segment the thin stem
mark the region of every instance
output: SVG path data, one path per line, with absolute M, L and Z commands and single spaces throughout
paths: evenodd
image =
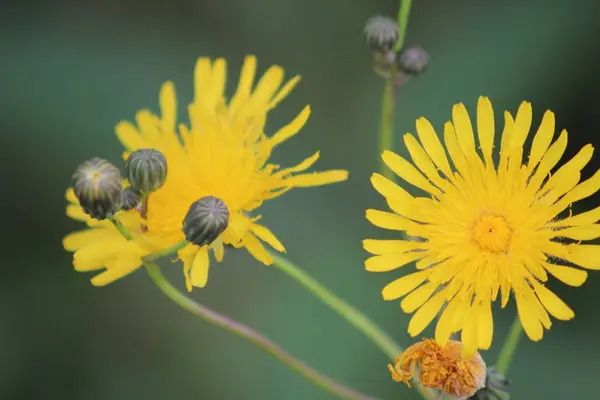
M 274 253 L 270 253 L 276 267 L 298 282 L 310 292 L 321 300 L 332 309 L 365 335 L 387 356 L 392 360 L 404 350 L 392 340 L 389 335 L 382 331 L 377 325 L 361 312 L 352 307 L 315 280 L 307 273 L 290 261 Z
M 184 309 L 212 324 L 222 328 L 256 345 L 314 384 L 340 399 L 368 399 L 375 400 L 375 398 L 364 395 L 349 388 L 321 374 L 302 362 L 262 335 L 243 324 L 218 313 L 192 300 L 180 292 L 165 279 L 159 267 L 154 263 L 148 262 L 144 264 L 149 275 L 155 284 L 162 290 L 165 295 Z
M 401 0 L 401 3 L 398 14 L 397 19 L 399 36 L 395 46 L 395 51 L 397 52 L 401 50 L 404 44 L 410 11 L 412 0 Z
M 183 240 L 168 248 L 146 255 L 143 259 L 147 262 L 156 260 L 162 257 L 168 256 L 176 253 L 180 250 L 187 246 L 190 242 L 186 240 Z
M 393 339 L 364 314 L 353 307 L 327 289 L 299 267 L 285 258 L 277 254 L 270 252 L 275 267 L 282 271 L 295 280 L 358 330 L 364 334 L 376 346 L 388 357 L 392 360 L 397 356 L 404 351 L 402 347 L 395 343 Z M 429 399 L 419 382 L 415 381 L 415 386 L 420 395 L 425 399 Z
M 397 73 L 395 64 L 392 68 L 391 76 L 386 79 L 383 96 L 379 135 L 379 157 L 384 151 L 393 149 L 393 140 L 394 118 L 396 86 L 395 81 Z M 386 167 L 386 165 L 380 157 L 379 161 L 380 165 L 379 170 L 385 177 L 391 180 L 394 175 L 390 169 Z
M 113 216 L 110 220 L 117 230 L 128 240 L 132 240 L 134 238 L 133 237 L 123 224 L 114 217 Z
M 506 375 L 514 354 L 516 350 L 521 336 L 523 331 L 520 321 L 519 317 L 517 316 L 511 327 L 510 331 L 500 352 L 496 366 L 496 370 L 502 374 Z

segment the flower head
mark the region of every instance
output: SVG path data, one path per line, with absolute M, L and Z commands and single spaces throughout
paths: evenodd
M 457 341 L 450 340 L 443 346 L 431 339 L 426 339 L 407 348 L 400 356 L 395 358 L 395 366 L 387 365 L 393 379 L 398 382 L 403 382 L 410 386 L 410 380 L 418 373 L 419 380 L 423 387 L 442 391 L 445 395 L 460 399 L 466 399 L 474 394 L 484 386 L 486 377 L 486 364 L 478 353 L 471 360 L 461 360 L 461 354 L 462 344 Z
M 123 189 L 121 183 L 121 176 L 118 168 L 106 160 L 99 158 L 94 158 L 79 165 L 72 177 L 72 182 L 75 195 L 79 201 L 84 212 L 97 220 L 101 220 L 112 217 L 121 206 Z
M 593 148 L 588 144 L 573 158 L 551 175 L 567 146 L 567 132 L 563 130 L 554 144 L 554 114 L 547 110 L 533 140 L 529 157 L 523 158 L 523 149 L 532 121 L 532 107 L 526 101 L 520 106 L 515 121 L 507 111 L 498 154 L 494 154 L 494 118 L 491 102 L 483 96 L 478 103 L 476 123 L 480 154 L 477 149 L 470 119 L 463 104 L 454 105 L 452 122 L 447 122 L 444 131 L 445 150 L 431 124 L 422 117 L 416 124 L 420 144 L 413 135 L 407 134 L 404 139 L 413 163 L 391 152 L 384 152 L 382 156 L 386 164 L 405 181 L 430 194 L 424 197 L 414 197 L 400 186 L 375 173 L 371 180 L 376 190 L 384 196 L 393 213 L 368 209 L 367 217 L 373 224 L 382 228 L 403 231 L 410 235 L 407 240 L 364 240 L 364 249 L 375 255 L 365 262 L 369 271 L 390 271 L 416 260 L 416 270 L 392 282 L 383 289 L 383 299 L 393 300 L 403 297 L 401 308 L 408 313 L 416 312 L 409 322 L 408 331 L 412 336 L 420 334 L 442 310 L 435 331 L 436 339 L 443 347 L 453 332 L 462 331 L 463 357 L 470 358 L 479 350 L 491 347 L 493 332 L 492 303 L 500 297 L 503 308 L 514 295 L 521 323 L 527 335 L 534 341 L 541 340 L 544 330 L 551 327 L 550 315 L 560 320 L 573 319 L 574 312 L 547 287 L 548 273 L 570 286 L 580 286 L 586 280 L 587 272 L 566 264 L 575 264 L 587 269 L 600 269 L 600 246 L 580 242 L 600 237 L 600 207 L 574 216 L 569 211 L 571 204 L 595 193 L 600 187 L 600 171 L 581 183 L 581 169 L 591 160 Z M 446 151 L 454 167 L 450 166 Z
M 118 137 L 126 149 L 125 160 L 131 152 L 141 149 L 154 149 L 163 154 L 168 164 L 168 171 L 164 184 L 146 198 L 143 213 L 137 209 L 120 211 L 117 216 L 135 238 L 127 243 L 110 224 L 90 221 L 82 212 L 76 198 L 68 191 L 67 215 L 88 223 L 92 229 L 71 234 L 64 239 L 65 249 L 75 252 L 76 269 L 85 270 L 106 269 L 101 280 L 94 277 L 93 284 L 106 284 L 127 274 L 140 265 L 140 257 L 172 246 L 185 239 L 182 224 L 191 205 L 198 200 L 208 196 L 221 199 L 229 212 L 227 228 L 208 246 L 189 245 L 178 252 L 179 258 L 183 260 L 187 288 L 205 285 L 208 274 L 210 246 L 218 262 L 223 259 L 224 243 L 239 248 L 244 247 L 258 260 L 267 265 L 273 262 L 265 247 L 263 241 L 278 251 L 285 251 L 283 246 L 269 229 L 258 223 L 260 216 L 251 214 L 265 201 L 277 197 L 295 187 L 317 186 L 345 180 L 348 172 L 340 170 L 321 172 L 301 173 L 312 166 L 320 156 L 317 152 L 296 166 L 283 168 L 269 162 L 271 152 L 279 145 L 299 132 L 308 119 L 311 110 L 307 105 L 294 120 L 268 137 L 265 133 L 267 114 L 285 98 L 299 81 L 299 77 L 294 77 L 282 86 L 284 73 L 282 68 L 275 66 L 269 68 L 254 89 L 256 58 L 249 55 L 245 61 L 235 95 L 228 102 L 224 96 L 226 77 L 226 62 L 222 59 L 200 58 L 196 64 L 193 101 L 188 108 L 190 125 L 176 124 L 176 104 L 174 87 L 171 82 L 164 83 L 160 92 L 161 116 L 156 115 L 147 110 L 138 111 L 135 125 L 128 122 L 120 122 L 116 129 Z M 127 249 L 123 252 L 115 243 Z M 102 252 L 103 247 L 111 250 Z

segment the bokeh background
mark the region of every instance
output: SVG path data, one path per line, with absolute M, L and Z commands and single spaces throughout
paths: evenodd
M 396 16 L 397 1 L 269 0 L 123 0 L 46 2 L 41 0 L 5 3 L 0 12 L 0 150 L 2 189 L 2 277 L 0 281 L 0 399 L 122 400 L 137 399 L 253 399 L 322 400 L 331 398 L 253 346 L 190 315 L 166 299 L 142 270 L 103 289 L 91 286 L 86 275 L 72 271 L 71 256 L 62 249 L 61 238 L 78 225 L 64 216 L 64 193 L 76 164 L 97 155 L 119 163 L 121 151 L 113 126 L 145 106 L 158 111 L 157 92 L 163 80 L 174 80 L 182 106 L 191 101 L 193 64 L 198 56 L 227 57 L 232 90 L 245 54 L 257 54 L 261 73 L 272 64 L 284 65 L 289 75 L 301 74 L 304 80 L 289 98 L 270 115 L 269 133 L 287 122 L 307 103 L 314 111 L 304 132 L 277 150 L 274 161 L 290 166 L 320 148 L 319 169 L 346 168 L 352 172 L 350 181 L 317 189 L 296 190 L 263 206 L 264 220 L 287 246 L 289 257 L 342 297 L 372 317 L 405 346 L 412 342 L 406 333 L 407 319 L 396 302 L 384 303 L 379 290 L 398 273 L 375 274 L 364 272 L 361 239 L 385 235 L 365 222 L 364 209 L 383 206 L 383 200 L 371 189 L 368 178 L 377 167 L 377 132 L 383 81 L 372 72 L 372 56 L 362 37 L 363 23 L 374 14 Z M 414 130 L 414 120 L 424 114 L 440 129 L 455 102 L 463 102 L 473 111 L 479 94 L 490 96 L 497 111 L 516 110 L 522 100 L 532 101 L 536 123 L 547 108 L 556 112 L 558 126 L 570 130 L 569 156 L 585 143 L 600 144 L 598 60 L 600 45 L 597 0 L 545 1 L 431 0 L 414 2 L 406 43 L 423 45 L 433 58 L 428 72 L 400 89 L 397 102 L 396 150 L 402 153 L 401 134 Z M 321 371 L 382 399 L 412 399 L 417 394 L 391 380 L 385 366 L 388 361 L 370 342 L 278 270 L 262 266 L 243 251 L 230 251 L 222 265 L 213 264 L 207 289 L 194 291 L 191 296 L 256 328 Z M 596 398 L 600 363 L 600 273 L 591 273 L 588 282 L 580 289 L 549 283 L 576 311 L 577 317 L 569 323 L 557 322 L 541 343 L 522 341 L 509 374 L 515 399 Z M 483 356 L 493 363 L 516 310 L 512 305 L 496 314 L 495 346 Z M 184 289 L 179 266 L 164 271 L 179 288 Z M 600 165 L 598 156 L 584 174 L 589 177 Z M 598 196 L 580 207 L 598 204 Z

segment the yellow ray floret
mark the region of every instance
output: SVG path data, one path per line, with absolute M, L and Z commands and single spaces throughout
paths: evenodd
M 146 220 L 142 220 L 138 211 L 121 211 L 116 215 L 134 235 L 134 240 L 126 242 L 109 222 L 92 220 L 84 214 L 73 194 L 68 193 L 67 215 L 90 224 L 90 230 L 73 233 L 65 238 L 64 245 L 67 250 L 75 251 L 74 262 L 77 270 L 107 269 L 93 280 L 93 284 L 104 285 L 127 274 L 139 266 L 141 257 L 155 251 L 167 248 L 184 239 L 182 222 L 191 204 L 205 196 L 213 196 L 224 200 L 230 214 L 228 227 L 210 246 L 218 262 L 223 258 L 224 244 L 245 248 L 258 260 L 267 265 L 273 262 L 263 243 L 280 252 L 285 251 L 284 247 L 269 229 L 257 223 L 261 216 L 250 216 L 265 200 L 277 197 L 295 187 L 317 186 L 346 180 L 348 173 L 342 170 L 305 173 L 319 158 L 319 151 L 294 167 L 281 169 L 278 165 L 270 164 L 269 158 L 274 148 L 299 132 L 309 117 L 310 107 L 306 106 L 292 121 L 268 137 L 264 131 L 268 112 L 287 96 L 298 82 L 300 77 L 294 77 L 285 84 L 283 69 L 277 66 L 269 68 L 255 86 L 256 60 L 252 55 L 245 60 L 236 92 L 229 102 L 224 97 L 226 82 L 226 62 L 222 59 L 200 58 L 196 64 L 194 86 L 194 101 L 188 108 L 190 125 L 177 124 L 175 91 L 172 82 L 165 82 L 160 91 L 160 117 L 147 110 L 138 111 L 135 124 L 123 121 L 116 126 L 117 136 L 126 148 L 125 155 L 140 148 L 154 148 L 163 153 L 168 161 L 168 173 L 165 185 L 149 196 Z M 179 252 L 179 258 L 183 261 L 187 287 L 203 287 L 207 282 L 209 263 L 208 248 L 189 245 Z
M 500 138 L 500 152 L 494 152 L 495 137 L 493 108 L 489 100 L 481 96 L 477 106 L 476 136 L 469 116 L 463 104 L 454 105 L 451 121 L 444 124 L 444 146 L 429 121 L 421 117 L 416 124 L 418 140 L 409 133 L 403 138 L 413 163 L 388 150 L 382 154 L 383 162 L 403 180 L 429 194 L 421 197 L 414 196 L 400 186 L 378 174 L 373 175 L 371 181 L 375 189 L 384 196 L 392 212 L 367 209 L 367 219 L 377 227 L 406 232 L 409 240 L 364 240 L 364 248 L 374 255 L 365 262 L 369 271 L 390 271 L 416 261 L 416 271 L 398 278 L 383 289 L 384 300 L 402 299 L 401 306 L 406 313 L 414 313 L 407 330 L 412 336 L 419 335 L 440 313 L 436 328 L 436 339 L 443 347 L 454 332 L 462 331 L 463 357 L 470 358 L 479 350 L 491 347 L 493 332 L 492 303 L 500 297 L 502 308 L 513 295 L 521 322 L 527 335 L 534 341 L 540 340 L 551 324 L 550 316 L 560 320 L 570 320 L 575 313 L 546 286 L 549 273 L 567 285 L 581 286 L 587 278 L 587 272 L 574 266 L 590 269 L 600 269 L 600 246 L 580 242 L 600 238 L 600 207 L 577 215 L 570 215 L 570 205 L 600 190 L 600 172 L 581 182 L 581 170 L 591 160 L 593 149 L 591 145 L 584 146 L 579 153 L 552 174 L 566 149 L 568 133 L 564 130 L 553 143 L 555 127 L 554 114 L 547 110 L 533 139 L 529 156 L 524 159 L 523 148 L 533 121 L 530 103 L 522 103 L 514 120 L 509 113 L 505 113 L 505 125 Z

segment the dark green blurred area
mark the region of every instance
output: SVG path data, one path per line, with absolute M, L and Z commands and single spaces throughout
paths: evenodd
M 257 54 L 261 74 L 271 64 L 281 64 L 290 76 L 300 74 L 304 78 L 291 97 L 270 115 L 269 133 L 286 123 L 308 103 L 314 112 L 302 133 L 277 150 L 274 162 L 292 166 L 316 150 L 322 150 L 318 169 L 345 168 L 351 171 L 350 181 L 317 189 L 297 190 L 262 206 L 263 220 L 287 246 L 289 256 L 332 290 L 368 314 L 404 345 L 412 343 L 406 332 L 408 319 L 396 302 L 384 303 L 380 294 L 381 287 L 403 272 L 376 274 L 364 272 L 361 239 L 385 235 L 365 222 L 364 209 L 384 205 L 367 180 L 377 167 L 377 131 L 383 82 L 371 70 L 371 55 L 362 38 L 362 25 L 372 14 L 396 15 L 397 1 L 250 0 L 107 0 L 103 1 L 17 2 L 0 10 L 0 133 L 3 223 L 2 236 L 3 263 L 0 284 L 0 399 L 250 399 L 331 399 L 251 344 L 198 320 L 167 300 L 141 271 L 102 289 L 91 286 L 86 275 L 72 271 L 71 256 L 62 249 L 62 236 L 80 226 L 64 217 L 64 193 L 76 164 L 95 155 L 119 162 L 122 149 L 114 134 L 114 125 L 145 106 L 158 111 L 158 90 L 163 80 L 173 80 L 178 90 L 180 120 L 187 121 L 185 107 L 192 97 L 192 72 L 198 56 L 225 57 L 228 61 L 230 91 L 234 88 L 244 55 Z M 569 156 L 585 143 L 599 144 L 600 80 L 597 73 L 600 44 L 597 0 L 559 1 L 476 0 L 460 1 L 414 1 L 407 42 L 424 46 L 433 58 L 428 72 L 399 90 L 397 107 L 396 150 L 404 153 L 400 134 L 413 130 L 416 117 L 427 116 L 439 130 L 456 102 L 463 102 L 473 112 L 479 94 L 491 97 L 499 126 L 504 108 L 514 112 L 522 100 L 532 101 L 536 123 L 547 108 L 556 112 L 558 126 L 570 130 Z M 416 393 L 390 380 L 386 359 L 369 341 L 279 271 L 262 266 L 243 251 L 230 251 L 222 265 L 213 264 L 207 289 L 194 291 L 191 296 L 258 329 L 319 370 L 381 399 L 417 399 Z M 593 273 L 581 289 L 549 283 L 576 311 L 576 319 L 567 323 L 556 322 L 540 344 L 523 340 L 509 374 L 515 399 L 597 398 L 600 345 L 600 273 Z M 483 355 L 488 363 L 493 363 L 515 312 L 513 305 L 497 311 L 494 347 Z M 164 270 L 178 288 L 185 289 L 179 266 Z M 600 165 L 598 156 L 584 176 L 589 177 Z M 575 208 L 596 206 L 598 196 Z

